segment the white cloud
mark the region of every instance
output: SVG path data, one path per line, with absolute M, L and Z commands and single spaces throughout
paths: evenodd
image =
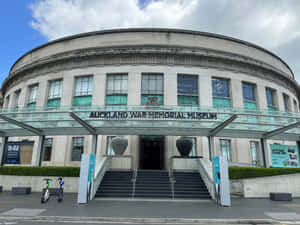
M 147 4 L 140 8 L 139 0 L 39 0 L 30 6 L 33 18 L 31 22 L 32 27 L 50 40 L 73 34 L 97 30 L 117 28 L 138 27 L 168 27 L 198 30 L 226 35 L 238 38 L 255 43 L 271 50 L 281 49 L 280 46 L 284 46 L 294 40 L 300 38 L 300 28 L 298 24 L 300 20 L 300 0 L 245 0 L 241 1 L 231 0 L 147 0 Z M 287 59 L 292 56 L 290 53 Z

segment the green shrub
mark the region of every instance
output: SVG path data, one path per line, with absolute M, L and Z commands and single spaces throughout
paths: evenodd
M 60 177 L 58 176 L 65 177 L 79 177 L 80 171 L 80 167 L 56 167 L 52 166 L 42 167 L 37 167 L 17 166 L 0 166 L 0 175 L 9 175 L 30 176 L 53 176 Z
M 248 178 L 263 177 L 268 176 L 283 175 L 287 174 L 300 173 L 300 168 L 265 168 L 247 167 L 229 167 L 229 175 L 230 179 L 241 179 Z

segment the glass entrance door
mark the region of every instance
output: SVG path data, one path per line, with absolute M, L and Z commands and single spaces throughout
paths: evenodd
M 139 165 L 140 169 L 151 170 L 160 170 L 164 169 L 164 137 L 162 136 L 140 136 L 140 161 Z

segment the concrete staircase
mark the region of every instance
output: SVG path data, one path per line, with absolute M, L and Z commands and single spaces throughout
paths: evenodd
M 198 172 L 174 172 L 175 183 L 174 186 L 174 198 L 178 198 L 199 199 L 209 199 L 211 198 L 206 186 Z
M 172 188 L 167 171 L 157 170 L 139 170 L 137 174 L 135 187 L 134 189 L 132 180 L 133 176 L 133 171 L 107 171 L 96 193 L 96 197 L 112 197 L 116 198 L 123 197 L 130 198 L 128 197 L 143 198 L 172 198 Z M 174 186 L 174 198 L 203 199 L 209 199 L 211 198 L 207 189 L 198 172 L 174 172 L 175 183 Z

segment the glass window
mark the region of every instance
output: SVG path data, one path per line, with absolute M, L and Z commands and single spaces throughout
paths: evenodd
M 55 81 L 50 81 L 49 84 L 49 88 L 48 99 L 50 99 L 61 98 L 62 94 L 62 80 L 53 80 Z
M 33 85 L 29 87 L 28 101 L 26 102 L 29 104 L 36 103 L 37 97 L 38 85 L 36 84 L 37 85 Z
M 178 75 L 177 83 L 178 97 L 177 95 L 178 101 L 178 105 L 198 105 L 198 77 L 194 75 Z
M 293 100 L 294 108 L 294 112 L 299 112 L 297 105 L 297 103 L 295 99 Z
M 72 153 L 71 160 L 74 161 L 81 161 L 81 155 L 83 154 L 84 146 L 84 137 L 73 137 L 72 140 Z
M 178 75 L 177 84 L 178 90 L 178 94 L 183 94 L 198 95 L 198 77 L 195 75 Z
M 44 144 L 44 157 L 43 161 L 51 161 L 52 146 L 53 140 L 52 138 L 46 138 Z
M 274 99 L 275 93 L 275 91 L 269 88 L 266 88 L 266 92 L 267 104 L 269 107 L 276 107 Z
M 85 76 L 81 77 L 77 77 L 76 79 L 75 88 L 75 96 L 83 96 L 92 95 L 93 91 L 93 77 L 91 76 Z
M 258 165 L 259 160 L 258 153 L 259 146 L 258 142 L 254 141 L 250 141 L 250 147 L 252 162 L 253 165 Z
M 229 80 L 216 78 L 213 78 L 212 81 L 212 87 L 213 97 L 216 97 L 229 98 Z
M 163 85 L 163 75 L 161 74 L 143 74 L 142 77 L 142 94 L 163 94 L 164 90 Z
M 243 96 L 243 100 L 245 101 L 254 102 L 256 101 L 255 96 L 255 86 L 254 84 L 244 83 L 242 84 Z
M 284 94 L 283 95 L 284 107 L 285 111 L 289 112 L 290 111 L 291 111 L 290 103 L 290 99 L 288 95 Z
M 128 75 L 126 74 L 109 74 L 111 75 L 107 75 L 107 83 L 106 94 L 127 94 L 127 92 L 128 86 L 127 88 L 128 80 Z
M 9 94 L 5 99 L 5 108 L 8 108 L 10 99 L 10 98 Z
M 231 149 L 230 146 L 231 148 L 230 144 L 231 146 L 230 140 L 222 139 L 220 139 L 220 154 L 221 156 L 225 156 L 229 162 L 230 160 L 231 162 Z
M 107 75 L 106 97 L 106 104 L 109 105 L 126 105 L 127 103 L 128 79 L 128 75 L 126 74 L 109 74 L 111 75 Z
M 18 108 L 19 104 L 20 94 L 21 94 L 21 90 L 19 90 L 15 92 L 15 96 L 14 107 L 17 108 Z
M 112 141 L 113 138 L 117 136 L 107 136 L 107 155 L 110 156 L 114 156 L 115 154 L 113 150 L 111 145 Z

